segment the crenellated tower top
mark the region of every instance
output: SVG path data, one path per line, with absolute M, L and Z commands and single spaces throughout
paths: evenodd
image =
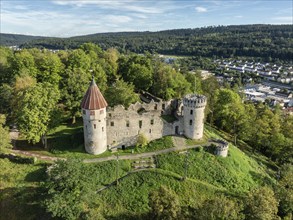
M 191 94 L 186 95 L 183 99 L 183 105 L 190 108 L 200 108 L 205 107 L 207 102 L 207 98 L 205 96 L 201 95 Z

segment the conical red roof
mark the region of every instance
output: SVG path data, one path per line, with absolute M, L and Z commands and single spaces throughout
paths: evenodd
M 108 104 L 107 103 L 100 91 L 94 80 L 95 79 L 93 79 L 82 101 L 81 106 L 83 109 L 96 110 L 101 109 L 107 107 Z

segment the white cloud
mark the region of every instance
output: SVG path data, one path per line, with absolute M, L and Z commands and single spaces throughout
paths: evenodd
M 126 23 L 132 20 L 132 18 L 127 16 L 113 15 L 109 15 L 105 17 L 105 20 L 115 24 L 120 23 Z
M 233 17 L 237 18 L 243 18 L 243 16 L 241 15 L 238 15 Z
M 200 13 L 207 12 L 207 8 L 201 7 L 196 7 L 195 10 Z
M 291 16 L 282 16 L 278 17 L 273 17 L 272 19 L 276 21 L 288 23 L 293 23 L 293 17 Z
M 71 36 L 105 32 L 128 31 L 137 30 L 131 25 L 133 19 L 132 16 L 120 15 L 114 15 L 110 14 L 106 15 L 102 13 L 82 13 L 78 16 L 73 12 L 42 10 L 34 11 L 36 10 L 27 10 L 20 13 L 12 9 L 10 10 L 1 10 L 1 29 L 6 33 L 15 33 L 15 29 L 19 33 L 31 34 L 41 36 L 53 36 L 66 37 Z M 128 24 L 124 27 L 121 27 L 121 24 Z M 139 22 L 139 18 L 136 18 L 136 22 Z
M 53 0 L 52 2 L 59 5 L 71 5 L 75 6 L 80 7 L 88 5 L 94 5 L 100 8 L 105 9 L 114 9 L 139 13 L 153 14 L 157 14 L 162 13 L 164 12 L 166 8 L 162 7 L 157 7 L 160 2 L 152 1 L 141 1 L 133 0 L 121 1 L 93 0 L 73 0 L 75 1 L 69 0 Z

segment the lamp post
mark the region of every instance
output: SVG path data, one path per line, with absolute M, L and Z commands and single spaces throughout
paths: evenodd
M 190 152 L 186 151 L 185 162 L 184 171 L 184 175 L 183 180 L 186 180 L 187 176 L 188 168 L 188 157 L 189 153 Z
M 117 151 L 116 159 L 116 163 L 117 161 L 116 166 L 116 185 L 120 184 L 119 183 L 118 178 L 119 162 L 119 154 Z

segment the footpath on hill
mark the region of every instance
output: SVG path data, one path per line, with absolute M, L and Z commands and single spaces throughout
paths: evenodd
M 201 144 L 186 146 L 185 139 L 181 137 L 175 137 L 174 135 L 173 139 L 174 147 L 169 148 L 156 151 L 143 153 L 124 155 L 119 155 L 119 160 L 134 160 L 146 157 L 150 157 L 162 154 L 170 153 L 171 152 L 182 151 L 195 148 L 202 146 L 208 146 L 213 142 L 209 141 L 205 144 Z M 66 160 L 66 158 L 55 157 L 51 156 L 45 156 L 40 154 L 34 153 L 28 152 L 30 151 L 16 150 L 15 149 L 11 151 L 16 154 L 19 154 L 27 156 L 35 157 L 38 159 L 51 161 L 62 160 Z M 105 157 L 98 158 L 84 159 L 83 160 L 84 163 L 95 163 L 114 160 L 117 160 L 117 154 L 113 154 L 113 155 Z

